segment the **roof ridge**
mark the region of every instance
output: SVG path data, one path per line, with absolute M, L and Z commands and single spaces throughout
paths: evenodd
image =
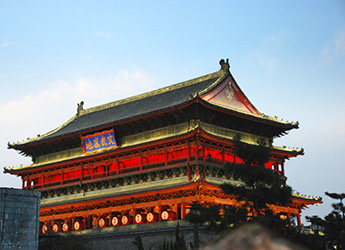
M 171 85 L 151 91 L 141 94 L 123 99 L 104 104 L 86 109 L 84 109 L 80 110 L 79 115 L 80 116 L 91 113 L 110 108 L 116 106 L 128 103 L 142 99 L 152 96 L 153 96 L 169 91 L 175 90 L 183 87 L 192 85 L 202 81 L 204 81 L 218 76 L 221 77 L 225 74 L 223 70 L 219 70 L 219 71 L 212 73 L 199 77 L 186 81 Z

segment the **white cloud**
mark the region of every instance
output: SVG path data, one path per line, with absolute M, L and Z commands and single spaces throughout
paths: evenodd
M 334 44 L 336 53 L 340 53 L 344 55 L 345 55 L 345 30 L 341 30 L 341 31 L 337 33 L 335 39 L 334 37 L 333 44 Z
M 9 45 L 10 44 L 6 41 L 2 43 L 1 46 L 2 47 L 8 47 Z
M 16 44 L 16 42 L 15 41 L 9 42 L 6 40 L 2 43 L 1 42 L 1 47 L 7 47 L 11 45 Z
M 88 108 L 98 105 L 117 100 L 153 89 L 152 79 L 147 73 L 140 70 L 122 70 L 116 74 L 102 79 L 79 78 L 72 82 L 58 81 L 51 84 L 37 94 L 28 94 L 24 98 L 11 101 L 0 105 L 0 131 L 7 131 L 4 133 L 0 133 L 0 166 L 19 166 L 21 163 L 28 164 L 30 159 L 25 159 L 15 152 L 6 148 L 7 142 L 11 142 L 22 141 L 29 137 L 33 138 L 40 134 L 46 133 L 56 128 L 61 125 L 77 113 L 77 105 L 81 100 L 85 101 L 84 108 Z M 6 176 L 0 175 L 0 182 L 2 186 L 15 184 L 6 184 Z
M 337 32 L 336 33 L 332 41 L 325 45 L 321 52 L 321 55 L 329 59 L 341 55 L 345 55 L 345 30 L 341 30 Z
M 274 58 L 267 55 L 261 54 L 257 54 L 257 61 L 266 68 L 268 69 L 272 69 L 275 65 L 277 61 L 278 60 Z
M 281 51 L 285 50 L 286 43 L 287 44 L 294 40 L 292 32 L 288 29 L 284 28 L 274 33 L 268 34 L 262 41 L 257 50 L 255 53 L 255 57 L 258 63 L 260 64 L 267 69 L 272 70 L 277 63 L 278 61 L 277 57 L 273 57 L 270 55 L 278 55 Z

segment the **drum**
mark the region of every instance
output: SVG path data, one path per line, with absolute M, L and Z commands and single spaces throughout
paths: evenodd
M 121 224 L 123 225 L 127 225 L 132 223 L 133 221 L 133 217 L 129 215 L 124 215 L 126 216 L 122 216 L 121 220 Z
M 80 221 L 75 221 L 73 227 L 74 230 L 77 231 L 82 229 L 82 225 Z
M 52 227 L 53 232 L 57 233 L 61 231 L 61 223 L 55 223 Z
M 141 224 L 145 222 L 146 222 L 146 214 L 136 214 L 135 219 L 135 223 L 137 224 Z
M 146 217 L 146 221 L 149 223 L 159 221 L 159 214 L 154 212 L 149 212 L 151 213 L 148 213 Z
M 107 227 L 108 225 L 109 220 L 105 218 L 100 218 L 99 222 L 98 223 L 100 228 Z
M 176 213 L 171 211 L 163 211 L 161 214 L 161 219 L 164 220 L 175 220 L 176 218 Z
M 114 216 L 111 220 L 111 225 L 114 226 L 119 226 L 120 225 L 120 221 L 118 217 Z
M 66 223 L 65 222 L 62 226 L 63 233 L 64 232 L 70 231 L 69 230 L 69 225 Z

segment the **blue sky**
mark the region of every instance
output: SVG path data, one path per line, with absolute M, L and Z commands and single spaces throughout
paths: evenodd
M 324 192 L 345 192 L 345 119 L 344 115 L 345 99 L 345 1 L 203 1 L 10 1 L 0 0 L 0 166 L 17 166 L 21 164 L 28 164 L 30 160 L 7 148 L 7 141 L 18 141 L 44 133 L 56 128 L 76 113 L 77 103 L 83 100 L 86 108 L 145 92 L 220 70 L 218 60 L 229 57 L 232 73 L 241 88 L 256 107 L 265 114 L 300 122 L 300 129 L 292 131 L 287 136 L 275 140 L 276 146 L 304 147 L 306 155 L 289 160 L 286 165 L 287 183 L 300 193 L 324 197 Z M 0 173 L 0 186 L 21 187 L 20 179 Z M 313 207 L 303 214 L 324 214 L 330 211 L 330 199 L 324 198 L 324 204 Z

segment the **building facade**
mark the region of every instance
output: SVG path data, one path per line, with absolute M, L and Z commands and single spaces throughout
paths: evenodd
M 271 159 L 264 166 L 281 175 L 282 181 L 286 181 L 284 166 L 286 160 L 303 154 L 303 149 L 272 146 L 273 140 L 298 127 L 298 122 L 286 122 L 259 112 L 243 93 L 230 72 L 228 61 L 220 60 L 221 69 L 217 72 L 140 95 L 88 109 L 84 109 L 82 101 L 77 107 L 77 114 L 60 127 L 44 135 L 19 143 L 9 143 L 8 147 L 32 158 L 32 165 L 17 167 L 5 167 L 4 172 L 22 177 L 22 189 L 41 190 L 40 231 L 43 234 L 134 224 L 183 219 L 188 211 L 188 205 L 195 201 L 205 204 L 235 205 L 239 204 L 233 196 L 224 194 L 219 186 L 223 182 L 238 184 L 223 168 L 226 162 L 244 163 L 233 154 L 234 147 L 233 140 L 238 134 L 243 142 L 256 146 L 260 140 L 271 146 Z M 274 206 L 273 210 L 289 218 L 294 216 L 299 224 L 302 209 L 322 200 L 294 194 L 292 205 L 288 207 Z

